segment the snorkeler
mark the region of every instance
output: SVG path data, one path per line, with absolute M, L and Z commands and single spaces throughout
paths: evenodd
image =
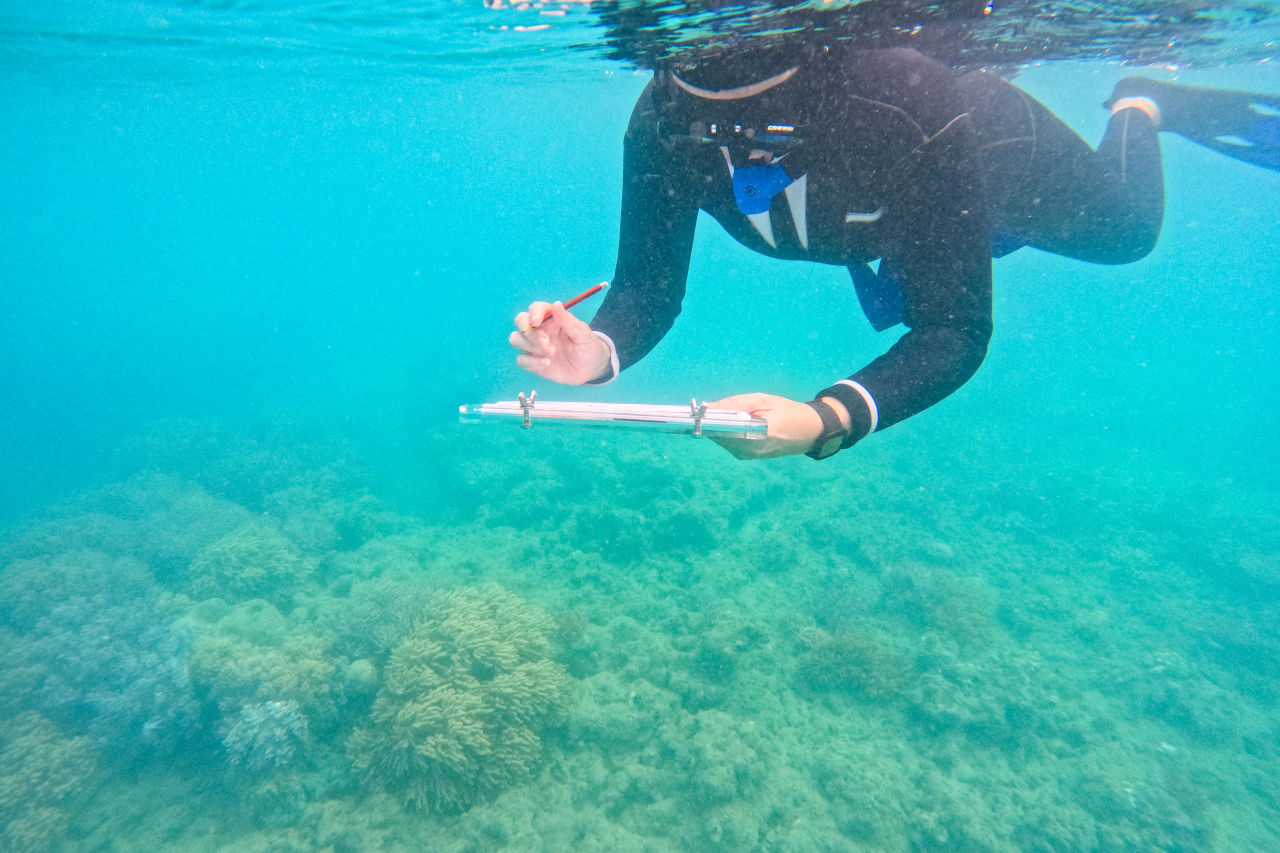
M 1280 99 L 1136 78 L 1121 80 L 1108 104 L 1113 115 L 1096 151 L 1047 108 L 997 75 L 982 70 L 957 72 L 910 49 L 858 50 L 820 45 L 733 52 L 691 67 L 661 68 L 639 98 L 625 136 L 620 245 L 613 283 L 590 327 L 557 305 L 536 302 L 518 316 L 510 340 L 522 369 L 564 384 L 604 384 L 647 354 L 671 328 L 683 299 L 698 212 L 704 209 L 743 245 L 772 257 L 846 266 L 863 311 L 877 331 L 902 323 L 908 329 L 885 354 L 803 402 L 763 393 L 731 396 L 710 405 L 749 411 L 769 422 L 764 440 L 720 440 L 740 459 L 803 453 L 823 459 L 934 404 L 962 386 L 982 363 L 992 331 L 992 259 L 1026 246 L 1090 262 L 1116 265 L 1140 260 L 1154 248 L 1161 227 L 1165 197 L 1158 131 L 1171 131 L 1256 165 L 1280 171 Z

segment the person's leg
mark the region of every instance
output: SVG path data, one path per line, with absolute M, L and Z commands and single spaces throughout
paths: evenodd
M 961 77 L 960 88 L 974 119 L 981 146 L 984 191 L 996 255 L 1023 245 L 1091 262 L 1117 264 L 1138 260 L 1151 251 L 1158 237 L 1163 216 L 1163 175 L 1157 128 L 1147 114 L 1136 108 L 1119 109 L 1112 117 L 1102 142 L 1096 151 L 1047 108 L 1021 90 L 991 74 L 976 72 Z

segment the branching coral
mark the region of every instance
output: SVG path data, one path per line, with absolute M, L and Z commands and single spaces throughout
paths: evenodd
M 220 703 L 238 707 L 242 702 L 292 699 L 306 706 L 315 706 L 329 698 L 334 666 L 325 658 L 323 638 L 305 633 L 285 635 L 275 643 L 262 643 L 228 634 L 215 634 L 197 638 L 191 664 L 192 677 Z
M 8 567 L 3 590 L 14 595 L 10 602 L 13 624 L 27 631 L 22 639 L 23 658 L 9 663 L 25 669 L 36 705 L 58 721 L 74 721 L 106 749 L 131 759 L 170 752 L 190 735 L 198 724 L 198 711 L 186 672 L 183 646 L 167 625 L 170 604 L 139 561 L 123 558 L 111 558 L 94 551 L 72 551 L 53 557 L 17 561 Z
M 207 699 L 217 706 L 221 719 L 217 729 L 231 762 L 255 771 L 285 767 L 295 760 L 314 732 L 333 723 L 337 714 L 335 686 L 339 676 L 327 655 L 326 638 L 291 625 L 278 611 L 265 601 L 253 601 L 230 607 L 221 602 L 207 602 L 193 609 L 181 622 L 183 629 L 193 635 L 190 676 Z
M 6 699 L 6 704 L 29 707 L 31 702 L 60 723 L 73 720 L 105 749 L 128 759 L 169 753 L 192 734 L 198 723 L 198 709 L 185 671 L 184 648 L 167 624 L 170 605 L 145 564 L 131 557 L 113 557 L 99 551 L 79 549 L 11 561 L 0 580 L 0 619 L 22 632 L 20 657 L 12 648 L 6 656 L 6 682 L 16 687 L 26 683 L 30 693 Z
M 265 497 L 265 510 L 280 520 L 281 530 L 293 540 L 311 552 L 328 551 L 341 548 L 344 543 L 362 542 L 389 530 L 398 530 L 409 522 L 386 509 L 376 497 L 365 491 L 335 491 L 332 483 L 309 482 L 293 485 Z
M 129 537 L 122 545 L 125 553 L 136 554 L 165 574 L 180 570 L 204 548 L 240 525 L 250 522 L 253 517 L 249 510 L 223 498 L 216 497 L 194 482 L 173 476 L 157 474 L 140 474 L 127 481 L 107 487 L 94 500 L 105 511 L 118 515 L 128 523 Z
M 288 700 L 249 703 L 241 707 L 240 711 L 232 717 L 224 719 L 220 732 L 224 746 L 233 763 L 244 767 L 251 772 L 259 772 L 288 766 L 293 763 L 299 751 L 308 747 L 311 739 L 308 720 L 296 701 Z
M 0 849 L 33 853 L 54 848 L 63 838 L 67 822 L 64 806 L 82 794 L 86 783 L 95 771 L 95 761 L 92 748 L 87 738 L 65 736 L 51 721 L 36 712 L 27 712 L 6 723 L 7 736 L 0 756 Z
M 911 671 L 911 661 L 888 634 L 868 628 L 845 627 L 830 633 L 818 628 L 802 632 L 801 641 L 804 647 L 796 662 L 796 673 L 800 687 L 819 693 L 831 692 L 869 698 L 881 698 L 898 693 L 907 682 Z
M 422 582 L 415 583 L 378 577 L 372 580 L 355 580 L 346 598 L 330 599 L 321 619 L 322 624 L 330 626 L 337 636 L 336 647 L 340 653 L 356 659 L 375 655 L 384 656 L 401 641 L 422 613 L 430 600 L 430 589 Z M 354 553 L 358 555 L 366 550 L 367 546 Z
M 143 560 L 163 577 L 182 570 L 204 548 L 238 526 L 252 520 L 253 514 L 243 507 L 210 494 L 193 482 L 162 474 L 143 473 L 52 509 L 0 548 L 17 558 L 53 554 L 92 548 L 114 556 L 124 555 Z
M 100 551 L 89 549 L 76 549 L 53 554 L 15 560 L 7 565 L 0 577 L 0 617 L 7 626 L 27 633 L 55 608 L 69 603 L 86 602 L 93 610 L 106 604 L 124 602 L 145 596 L 154 584 L 147 566 L 132 557 L 112 557 Z
M 491 585 L 441 594 L 434 600 L 426 615 L 394 650 L 385 674 L 385 683 L 372 709 L 372 725 L 355 730 L 348 743 L 348 753 L 364 783 L 401 793 L 408 805 L 443 812 L 459 812 L 528 776 L 542 755 L 541 733 L 562 713 L 567 679 L 562 667 L 550 660 L 552 620 L 499 586 Z
M 277 604 L 288 604 L 298 585 L 312 574 L 315 566 L 290 540 L 266 522 L 254 521 L 242 525 L 218 539 L 202 550 L 190 566 L 191 584 L 196 595 L 207 598 L 220 597 L 235 601 L 262 598 Z

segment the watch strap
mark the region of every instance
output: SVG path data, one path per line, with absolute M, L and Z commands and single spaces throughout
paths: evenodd
M 805 455 L 818 460 L 828 458 L 840 450 L 847 435 L 847 431 L 832 406 L 819 399 L 815 399 L 804 403 L 813 409 L 819 416 L 822 422 L 822 429 L 812 448 Z
M 822 390 L 817 394 L 817 398 L 830 397 L 840 401 L 845 407 L 850 419 L 851 427 L 845 439 L 842 449 L 846 449 L 876 430 L 876 423 L 869 410 L 874 401 L 870 402 L 850 384 L 841 382 Z

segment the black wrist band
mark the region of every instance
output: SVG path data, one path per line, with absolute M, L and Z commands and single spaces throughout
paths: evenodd
M 820 399 L 805 402 L 818 414 L 822 422 L 822 429 L 810 450 L 805 453 L 808 457 L 819 460 L 829 458 L 841 449 L 848 433 L 833 407 Z
M 867 436 L 871 431 L 871 421 L 866 402 L 857 392 L 847 385 L 839 384 L 824 389 L 817 394 L 817 398 L 831 397 L 841 402 L 845 407 L 850 419 L 851 427 L 841 448 L 846 449 Z

